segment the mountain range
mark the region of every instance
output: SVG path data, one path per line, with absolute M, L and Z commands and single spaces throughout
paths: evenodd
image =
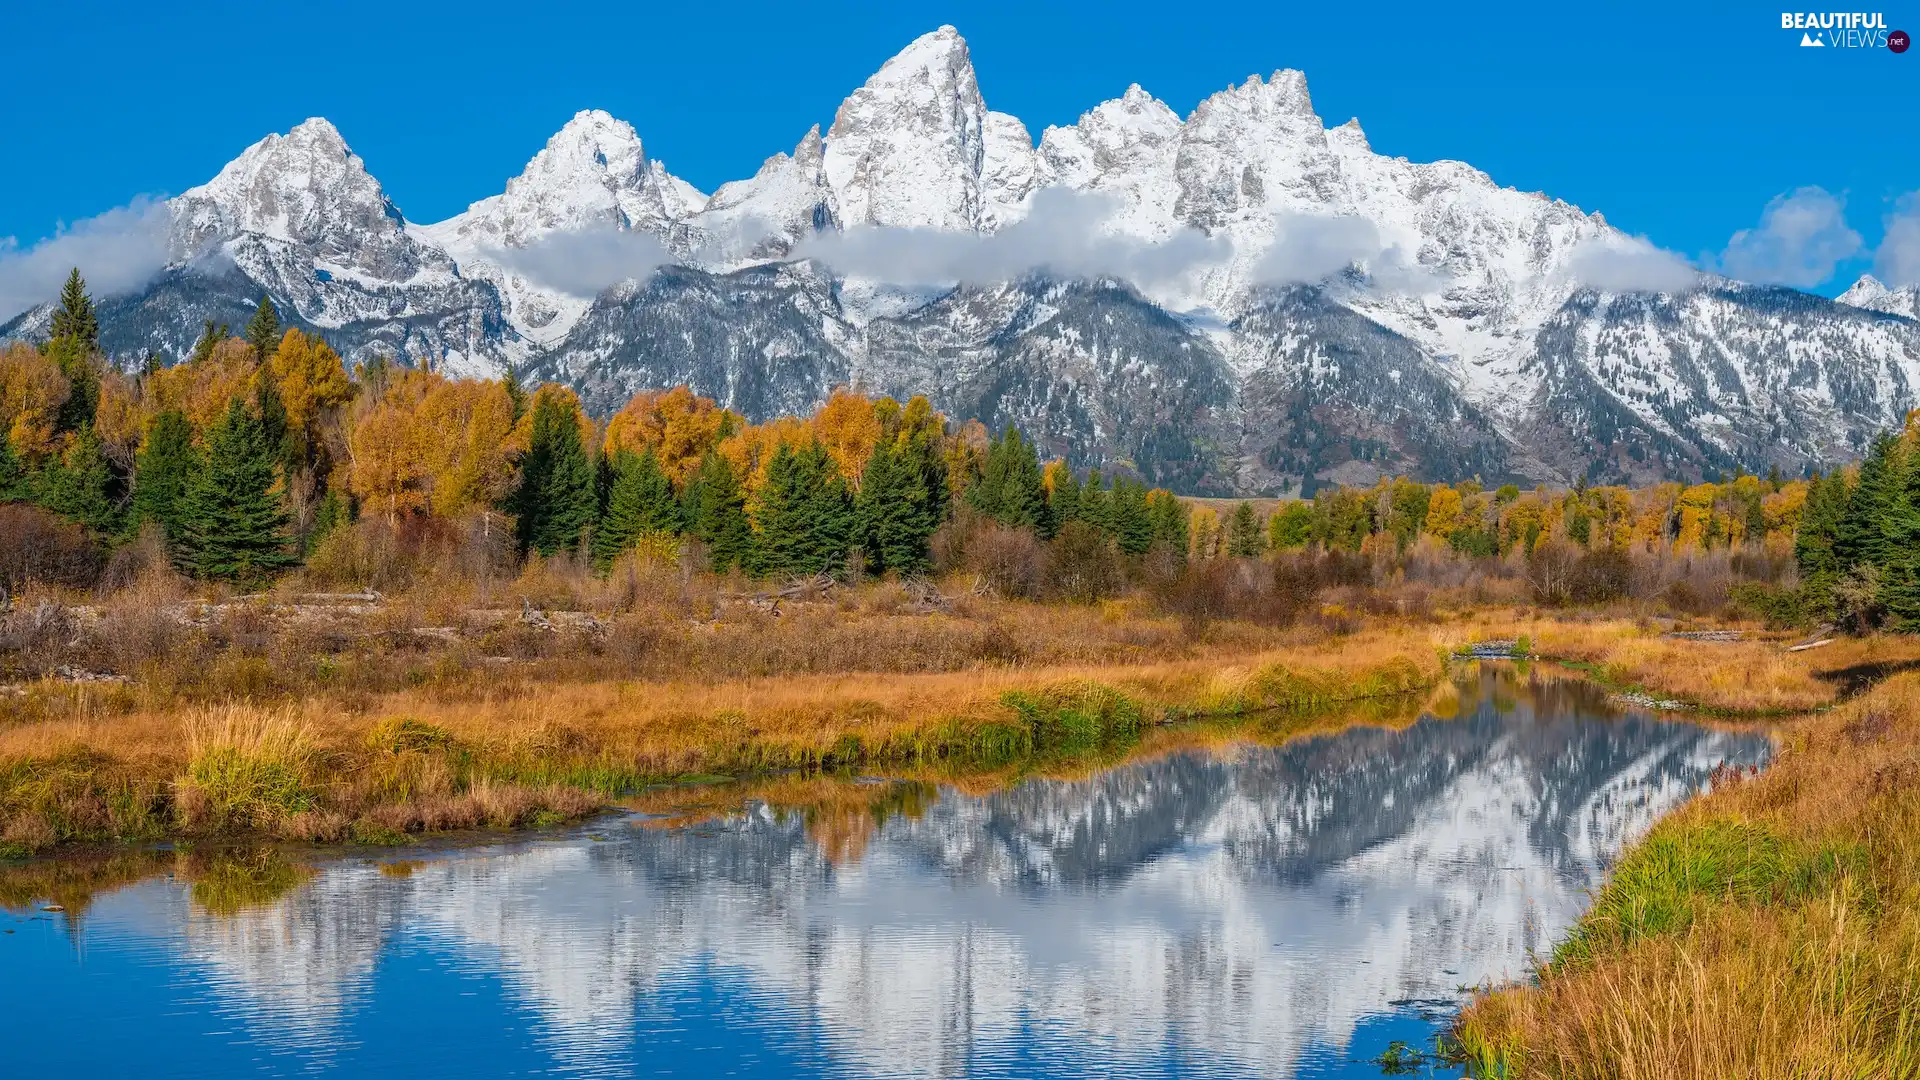
M 1796 472 L 1848 459 L 1915 405 L 1920 373 L 1920 290 L 1863 279 L 1838 300 L 1696 272 L 1572 204 L 1507 188 L 1463 162 L 1416 163 L 1374 152 L 1357 120 L 1329 128 L 1315 112 L 1302 73 L 1285 70 L 1220 90 L 1183 118 L 1138 86 L 1035 138 L 1018 118 L 987 109 L 963 38 L 948 26 L 915 40 L 844 101 L 824 135 L 817 127 L 750 176 L 705 195 L 649 155 L 633 127 L 599 110 L 578 113 L 496 194 L 435 225 L 409 222 L 330 122 L 316 118 L 254 144 L 208 182 L 165 203 L 170 264 L 143 288 L 101 302 L 103 346 L 116 358 L 185 354 L 207 317 L 240 325 L 264 292 L 291 323 L 322 333 L 352 361 L 383 354 L 448 371 L 568 382 L 602 415 L 639 389 L 685 383 L 754 419 L 811 408 L 837 386 L 930 397 L 953 418 L 1023 426 L 1048 453 L 1193 493 L 1272 493 L 1389 475 L 1554 483 L 1680 479 L 1738 467 Z M 42 306 L 0 325 L 0 337 L 44 335 L 51 310 Z

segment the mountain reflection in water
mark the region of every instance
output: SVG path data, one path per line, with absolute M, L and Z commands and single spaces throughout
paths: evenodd
M 154 878 L 105 895 L 71 921 L 24 911 L 0 916 L 1 1004 L 16 1030 L 7 1054 L 23 1075 L 52 1070 L 207 1076 L 232 1072 L 447 1075 L 686 1073 L 785 1076 L 1380 1075 L 1357 1059 L 1378 1054 L 1389 1037 L 1418 1041 L 1433 1030 L 1426 1003 L 1456 1000 L 1460 986 L 1515 977 L 1579 915 L 1611 856 L 1723 762 L 1764 761 L 1764 739 L 1613 711 L 1584 683 L 1528 681 L 1491 667 L 1463 686 L 1457 717 L 1305 737 L 1277 747 L 1238 744 L 1138 760 L 1077 781 L 1034 779 L 991 794 L 878 785 L 840 790 L 851 811 L 796 813 L 757 800 L 713 817 L 606 819 L 567 837 L 414 853 L 413 863 L 331 862 L 260 905 L 216 915 L 177 877 Z

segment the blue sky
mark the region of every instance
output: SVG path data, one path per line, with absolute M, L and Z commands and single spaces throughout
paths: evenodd
M 1184 114 L 1206 95 L 1250 74 L 1288 66 L 1305 70 L 1318 112 L 1332 125 L 1358 115 L 1376 150 L 1417 159 L 1465 159 L 1504 184 L 1562 197 L 1662 246 L 1713 266 L 1805 256 L 1768 250 L 1775 237 L 1752 231 L 1730 261 L 1722 255 L 1736 231 L 1756 229 L 1770 200 L 1813 186 L 1834 198 L 1788 206 L 1836 216 L 1804 266 L 1776 275 L 1832 294 L 1868 267 L 1899 197 L 1920 188 L 1914 105 L 1920 98 L 1920 51 L 1802 49 L 1774 6 L 1555 2 L 1520 5 L 1200 3 L 803 5 L 799 4 L 373 3 L 298 5 L 17 4 L 0 21 L 9 49 L 0 141 L 8 161 L 0 197 L 0 233 L 27 248 L 67 223 L 202 182 L 252 141 L 316 114 L 332 119 L 409 219 L 430 223 L 497 191 L 576 109 L 600 107 L 636 125 L 651 155 L 705 190 L 751 173 L 765 156 L 790 147 L 894 52 L 920 33 L 951 22 L 968 38 L 986 101 L 1041 132 L 1138 82 Z M 1885 15 L 1890 27 L 1920 31 L 1920 0 Z

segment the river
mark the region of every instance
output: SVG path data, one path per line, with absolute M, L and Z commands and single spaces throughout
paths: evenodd
M 403 850 L 246 853 L 238 889 L 204 855 L 154 854 L 152 869 L 58 912 L 27 904 L 0 912 L 0 1006 L 9 1020 L 5 1075 L 174 1076 L 1314 1077 L 1381 1076 L 1374 1059 L 1397 1040 L 1426 1051 L 1469 986 L 1520 978 L 1582 912 L 1612 858 L 1655 819 L 1704 784 L 1715 764 L 1765 762 L 1764 737 L 1619 710 L 1585 683 L 1540 680 L 1489 664 L 1466 678 L 1444 715 L 1298 738 L 1278 746 L 1218 741 L 1138 758 L 1088 775 L 1027 779 L 1009 786 L 822 780 L 784 786 L 813 793 L 800 806 L 725 788 L 697 813 L 621 812 L 566 831 L 494 842 L 430 843 Z

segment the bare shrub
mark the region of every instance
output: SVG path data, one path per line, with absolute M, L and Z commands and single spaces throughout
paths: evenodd
M 1070 521 L 1046 548 L 1046 585 L 1050 593 L 1077 602 L 1088 603 L 1118 594 L 1124 583 L 1124 569 L 1119 552 L 1110 534 L 1084 522 Z
M 1032 531 L 986 522 L 976 526 L 964 540 L 962 566 L 980 577 L 998 595 L 1012 598 L 1035 599 L 1040 595 L 1048 567 L 1048 552 Z
M 32 585 L 78 588 L 90 588 L 98 580 L 104 560 L 98 547 L 88 537 L 84 529 L 39 508 L 21 504 L 0 505 L 0 588 L 15 594 Z

